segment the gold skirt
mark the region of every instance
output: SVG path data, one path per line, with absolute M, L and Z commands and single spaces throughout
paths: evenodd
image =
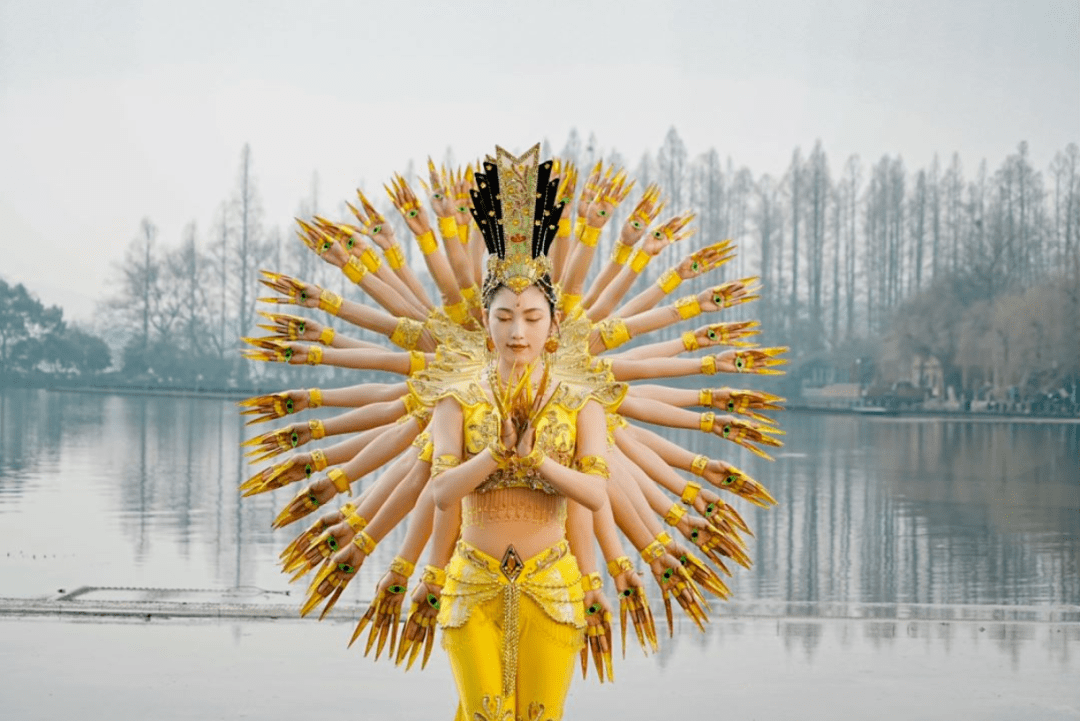
M 438 621 L 443 630 L 442 645 L 447 650 L 459 692 L 460 702 L 456 719 L 467 721 L 555 721 L 560 720 L 576 657 L 584 643 L 585 622 L 580 569 L 565 540 L 527 560 L 500 561 L 464 541 L 460 541 L 448 566 Z

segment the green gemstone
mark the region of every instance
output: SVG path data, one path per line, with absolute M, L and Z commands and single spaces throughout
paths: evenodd
M 381 232 L 381 225 L 377 225 L 372 228 L 371 233 L 373 234 L 377 234 Z
M 602 607 L 597 603 L 593 603 L 588 607 L 587 611 L 586 611 L 588 615 L 595 615 L 599 613 Z
M 433 594 L 429 593 L 426 600 L 429 606 L 437 610 L 440 608 L 440 601 L 438 597 Z
M 284 355 L 285 360 L 288 361 L 293 357 L 293 352 L 292 348 L 289 348 L 285 350 Z
M 669 580 L 672 578 L 673 574 L 673 569 L 669 568 L 668 568 L 663 572 L 663 576 L 664 580 Z
M 698 271 L 699 267 L 700 267 L 698 263 L 696 261 L 691 263 L 691 270 L 695 272 Z
M 707 335 L 710 340 L 716 340 L 717 336 L 716 332 L 712 329 L 707 330 Z
M 726 477 L 723 482 L 724 485 L 731 485 L 735 480 L 735 476 L 731 475 L 727 477 Z
M 687 565 L 689 562 L 689 557 L 684 554 L 679 557 L 680 562 L 684 565 Z
M 354 246 L 356 241 L 352 238 L 350 238 L 346 243 L 346 248 L 351 250 Z
M 306 330 L 306 322 L 302 321 L 300 322 L 299 322 L 297 326 L 297 330 L 298 334 L 303 334 Z
M 308 501 L 315 507 L 319 507 L 320 503 L 317 497 L 312 493 L 308 493 Z
M 305 475 L 306 477 L 310 478 L 313 472 L 313 468 L 311 464 L 310 463 L 305 465 L 304 469 Z
M 299 443 L 299 435 L 297 431 L 293 431 L 290 436 L 290 439 L 292 447 L 297 447 Z
M 307 300 L 307 295 L 306 291 L 301 291 L 299 295 L 299 298 L 302 302 Z
M 356 568 L 350 564 L 346 563 L 339 563 L 337 567 L 339 570 L 346 574 L 352 574 L 356 572 Z
M 725 425 L 723 429 L 723 435 L 725 438 L 729 437 L 730 433 L 731 433 L 731 429 L 730 425 Z
M 709 503 L 705 510 L 705 514 L 707 517 L 712 515 L 715 513 L 716 507 L 715 503 Z
M 327 540 L 327 545 L 330 549 L 330 550 L 335 552 L 339 550 L 339 544 L 334 536 L 330 536 Z
M 735 405 L 734 401 L 730 400 L 729 400 L 727 405 L 727 409 L 730 411 L 734 411 L 735 407 Z
M 387 590 L 391 594 L 399 595 L 405 593 L 406 587 L 396 584 L 390 586 Z
M 633 594 L 633 590 L 629 588 L 627 588 L 621 592 L 621 594 L 624 598 L 628 598 Z
M 692 530 L 690 536 L 692 540 L 697 540 L 700 534 L 700 530 L 694 529 L 696 530 Z
M 292 413 L 294 410 L 294 403 L 292 399 L 288 399 L 285 404 L 285 409 L 287 413 Z

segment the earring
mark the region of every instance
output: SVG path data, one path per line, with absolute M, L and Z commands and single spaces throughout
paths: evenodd
M 495 352 L 495 344 L 490 336 L 486 338 L 486 347 L 489 352 Z
M 559 347 L 559 340 L 557 336 L 549 336 L 545 342 L 544 349 L 549 353 L 553 353 L 557 351 Z

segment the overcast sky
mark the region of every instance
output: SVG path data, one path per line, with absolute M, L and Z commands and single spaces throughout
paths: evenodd
M 253 2 L 99 2 L 0 0 L 0 278 L 25 283 L 46 302 L 64 305 L 66 316 L 84 320 L 115 278 L 114 266 L 146 216 L 159 227 L 161 245 L 176 245 L 186 222 L 197 221 L 201 240 L 218 206 L 233 191 L 242 145 L 250 142 L 267 224 L 285 227 L 318 171 L 322 207 L 336 207 L 362 181 L 372 190 L 392 172 L 452 146 L 458 159 L 489 153 L 495 143 L 522 148 L 546 137 L 559 150 L 571 127 L 634 160 L 659 146 L 668 128 L 675 125 L 693 155 L 713 147 L 756 173 L 782 173 L 794 148 L 822 140 L 835 170 L 853 152 L 868 162 L 886 154 L 901 154 L 910 169 L 958 151 L 970 172 L 983 157 L 994 167 L 1026 139 L 1035 165 L 1043 170 L 1055 152 L 1080 139 L 1080 0 L 877 2 L 487 2 Z

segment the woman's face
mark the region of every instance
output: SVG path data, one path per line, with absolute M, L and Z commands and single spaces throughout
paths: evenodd
M 486 317 L 487 327 L 500 359 L 511 364 L 526 365 L 540 357 L 549 334 L 552 321 L 550 307 L 544 293 L 534 284 L 518 295 L 506 287 L 499 288 L 493 297 Z

